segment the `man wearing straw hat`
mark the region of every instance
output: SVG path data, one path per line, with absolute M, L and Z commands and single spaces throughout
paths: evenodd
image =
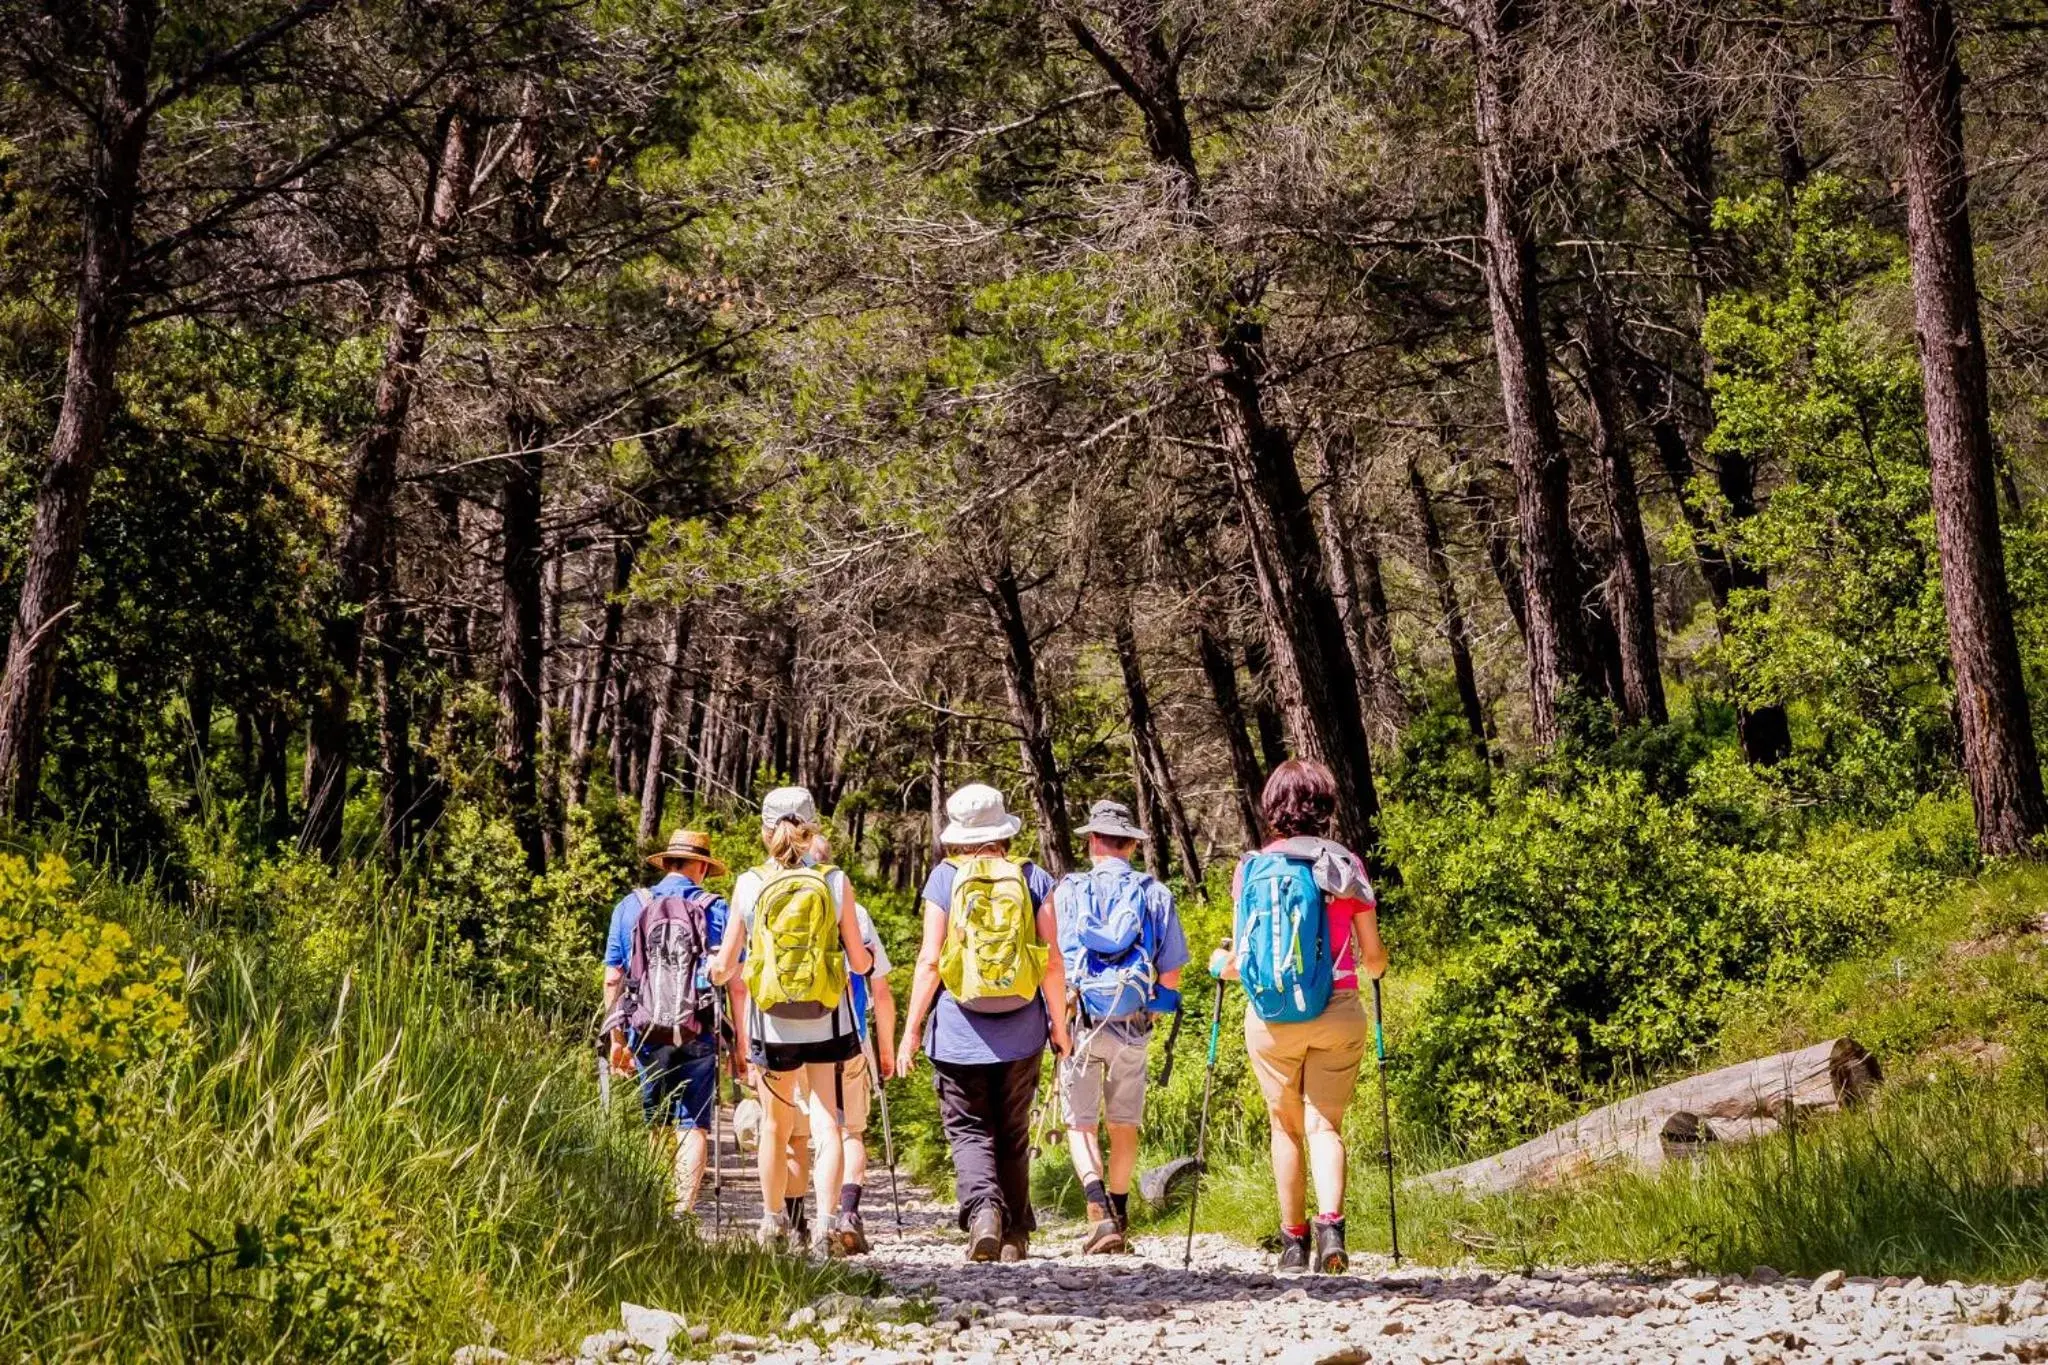
M 678 901 L 703 914 L 703 944 L 712 949 L 724 938 L 729 912 L 726 901 L 703 886 L 710 877 L 726 875 L 727 867 L 711 853 L 708 834 L 682 829 L 646 861 L 664 874 L 649 888 L 636 888 L 619 901 L 612 913 L 604 954 L 605 1013 L 610 1030 L 610 1064 L 616 1074 L 640 1076 L 644 1113 L 660 1145 L 664 1129 L 676 1134 L 673 1174 L 675 1215 L 682 1218 L 692 1211 L 705 1169 L 707 1138 L 715 1118 L 719 1037 L 715 1018 L 702 1020 L 695 1034 L 666 1029 L 661 1037 L 642 1037 L 629 1026 L 620 1004 L 633 969 L 636 932 L 649 908 Z M 697 964 L 698 985 L 707 995 L 711 990 L 708 950 Z

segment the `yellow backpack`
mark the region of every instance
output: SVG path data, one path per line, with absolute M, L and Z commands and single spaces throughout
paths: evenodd
M 955 873 L 939 967 L 942 984 L 962 1004 L 1002 1000 L 1028 1000 L 1036 995 L 1046 970 L 1049 948 L 1038 936 L 1033 904 L 1021 865 L 1003 857 L 979 856 L 954 859 Z
M 839 922 L 839 908 L 825 866 L 786 868 L 770 863 L 756 870 L 764 882 L 754 905 L 743 978 L 752 999 L 762 1011 L 786 1018 L 817 1018 L 837 1008 L 848 984 Z

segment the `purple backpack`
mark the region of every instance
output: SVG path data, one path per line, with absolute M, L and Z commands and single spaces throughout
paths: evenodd
M 711 894 L 697 887 L 678 895 L 658 896 L 641 889 L 643 909 L 634 931 L 627 980 L 626 1022 L 642 1039 L 660 1044 L 677 1044 L 708 1031 L 713 994 L 702 974 L 714 947 L 709 942 L 707 910 Z

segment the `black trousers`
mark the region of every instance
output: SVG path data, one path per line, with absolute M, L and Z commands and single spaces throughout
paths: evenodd
M 964 1230 L 982 1209 L 994 1206 L 1001 1214 L 1004 1235 L 1031 1233 L 1036 1226 L 1031 1205 L 1029 1159 L 1031 1111 L 1041 1071 L 1040 1053 L 1015 1062 L 986 1064 L 933 1063 L 942 1126 L 950 1147 L 960 1205 L 958 1220 Z

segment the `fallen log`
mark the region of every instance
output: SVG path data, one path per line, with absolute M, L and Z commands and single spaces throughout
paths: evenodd
M 1551 1185 L 1608 1166 L 1631 1164 L 1648 1169 L 1698 1153 L 1708 1143 L 1747 1140 L 1777 1130 L 1790 1114 L 1833 1111 L 1855 1102 L 1881 1081 L 1879 1064 L 1854 1040 L 1843 1038 L 1691 1076 L 1594 1111 L 1509 1150 L 1481 1160 L 1415 1178 L 1417 1183 L 1434 1188 L 1496 1193 L 1528 1185 Z

